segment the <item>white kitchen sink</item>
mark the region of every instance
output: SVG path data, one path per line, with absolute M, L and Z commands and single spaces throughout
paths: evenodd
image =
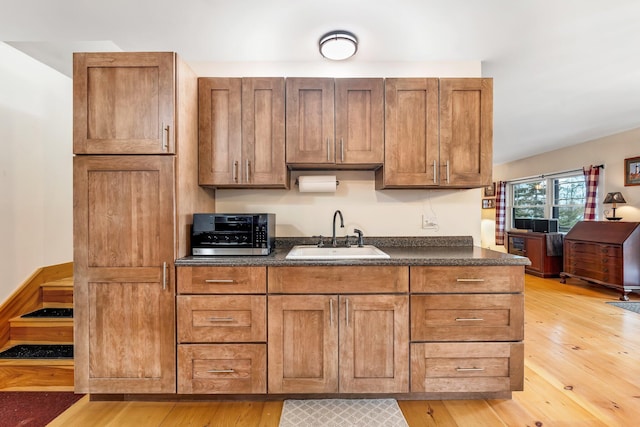
M 292 248 L 287 255 L 285 259 L 294 260 L 326 260 L 349 259 L 386 259 L 391 257 L 373 245 L 365 245 L 362 247 L 352 246 L 354 247 L 320 247 L 313 245 L 297 245 Z

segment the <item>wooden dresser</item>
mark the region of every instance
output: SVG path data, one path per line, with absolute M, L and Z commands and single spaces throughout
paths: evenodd
M 633 291 L 640 291 L 640 223 L 636 222 L 588 221 L 583 221 L 576 224 L 564 238 L 564 270 L 561 274 L 563 284 L 567 277 L 574 277 L 620 290 L 622 294 L 620 300 L 628 300 L 628 294 Z
M 507 233 L 508 239 L 508 253 L 523 256 L 529 258 L 531 265 L 525 267 L 525 272 L 540 277 L 557 277 L 562 270 L 563 263 L 562 252 L 562 234 L 558 233 L 547 233 L 520 231 L 510 231 Z

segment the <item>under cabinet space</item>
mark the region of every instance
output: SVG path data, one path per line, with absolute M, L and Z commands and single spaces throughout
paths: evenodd
M 410 272 L 411 279 L 410 288 L 412 293 L 519 293 L 524 291 L 524 275 L 522 266 L 466 266 L 462 267 L 444 266 L 412 266 Z
M 223 345 L 178 345 L 178 393 L 185 394 L 245 394 L 266 393 L 266 344 L 225 344 Z
M 411 295 L 411 341 L 518 341 L 523 339 L 524 331 L 523 325 L 524 319 L 524 296 L 520 294 L 459 294 L 455 295 Z
M 523 390 L 523 379 L 524 347 L 523 343 L 413 343 L 411 347 L 411 392 L 444 392 L 448 393 L 463 392 L 503 392 L 519 390 Z
M 266 292 L 266 267 L 180 267 L 177 272 L 178 284 L 178 293 L 183 294 L 258 294 Z
M 182 343 L 223 342 L 266 342 L 266 297 L 254 295 L 215 296 L 207 295 L 179 295 L 177 299 L 178 327 L 178 341 Z

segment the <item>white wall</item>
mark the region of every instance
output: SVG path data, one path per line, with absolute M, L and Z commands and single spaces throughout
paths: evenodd
M 2 152 L 0 156 L 0 303 L 4 301 L 15 289 L 39 267 L 72 261 L 72 80 L 4 43 L 0 43 L 0 144 Z
M 586 166 L 604 164 L 605 168 L 601 171 L 598 192 L 598 200 L 599 204 L 597 212 L 599 219 L 604 219 L 603 211 L 611 209 L 611 205 L 605 205 L 601 203 L 606 193 L 620 190 L 628 204 L 618 205 L 616 212 L 617 216 L 623 217 L 623 221 L 640 221 L 640 186 L 624 186 L 624 159 L 640 156 L 640 128 L 635 129 L 534 156 L 500 165 L 494 165 L 494 181 L 503 181 L 582 168 Z M 487 218 L 482 224 L 482 246 L 494 246 L 495 221 Z

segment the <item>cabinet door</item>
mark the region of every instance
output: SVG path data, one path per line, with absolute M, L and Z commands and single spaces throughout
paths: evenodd
M 337 296 L 305 295 L 303 296 L 268 296 L 268 393 L 338 393 L 338 300 Z
M 437 186 L 439 181 L 438 172 L 439 157 L 438 128 L 438 79 L 432 78 L 417 79 L 411 78 L 390 78 L 385 80 L 385 144 L 384 167 L 376 172 L 376 187 L 380 188 Z
M 198 82 L 199 122 L 199 184 L 215 186 L 220 185 L 232 185 L 240 183 L 242 156 L 241 146 L 242 142 L 241 114 L 242 78 L 199 78 Z
M 286 163 L 331 164 L 335 163 L 334 136 L 334 80 L 329 78 L 287 78 L 286 83 Z
M 79 154 L 158 154 L 175 153 L 174 125 L 175 107 L 175 53 L 74 53 L 73 85 L 74 99 L 73 117 L 74 127 L 73 131 L 74 153 Z
M 493 97 L 492 78 L 459 78 L 457 79 L 440 79 L 440 186 L 468 187 L 477 187 L 491 184 L 492 178 L 492 129 L 493 115 L 492 111 Z
M 175 393 L 175 279 L 172 273 L 174 256 L 174 193 L 173 188 L 174 156 L 75 156 L 74 161 L 74 207 L 75 391 L 86 393 Z
M 390 295 L 355 295 L 340 297 L 340 393 L 403 393 L 409 391 L 409 369 L 408 296 Z
M 335 139 L 335 164 L 381 164 L 384 160 L 384 87 L 383 79 L 375 78 L 355 78 L 351 79 L 335 79 L 335 122 L 336 126 Z
M 546 246 L 543 238 L 539 237 L 527 236 L 525 239 L 525 256 L 530 260 L 531 264 L 530 266 L 526 267 L 527 270 L 531 270 L 536 272 L 543 273 L 544 271 L 544 258 L 546 250 Z
M 288 188 L 289 182 L 285 160 L 285 84 L 283 78 L 243 78 L 242 83 L 242 165 L 241 182 L 253 186 Z

